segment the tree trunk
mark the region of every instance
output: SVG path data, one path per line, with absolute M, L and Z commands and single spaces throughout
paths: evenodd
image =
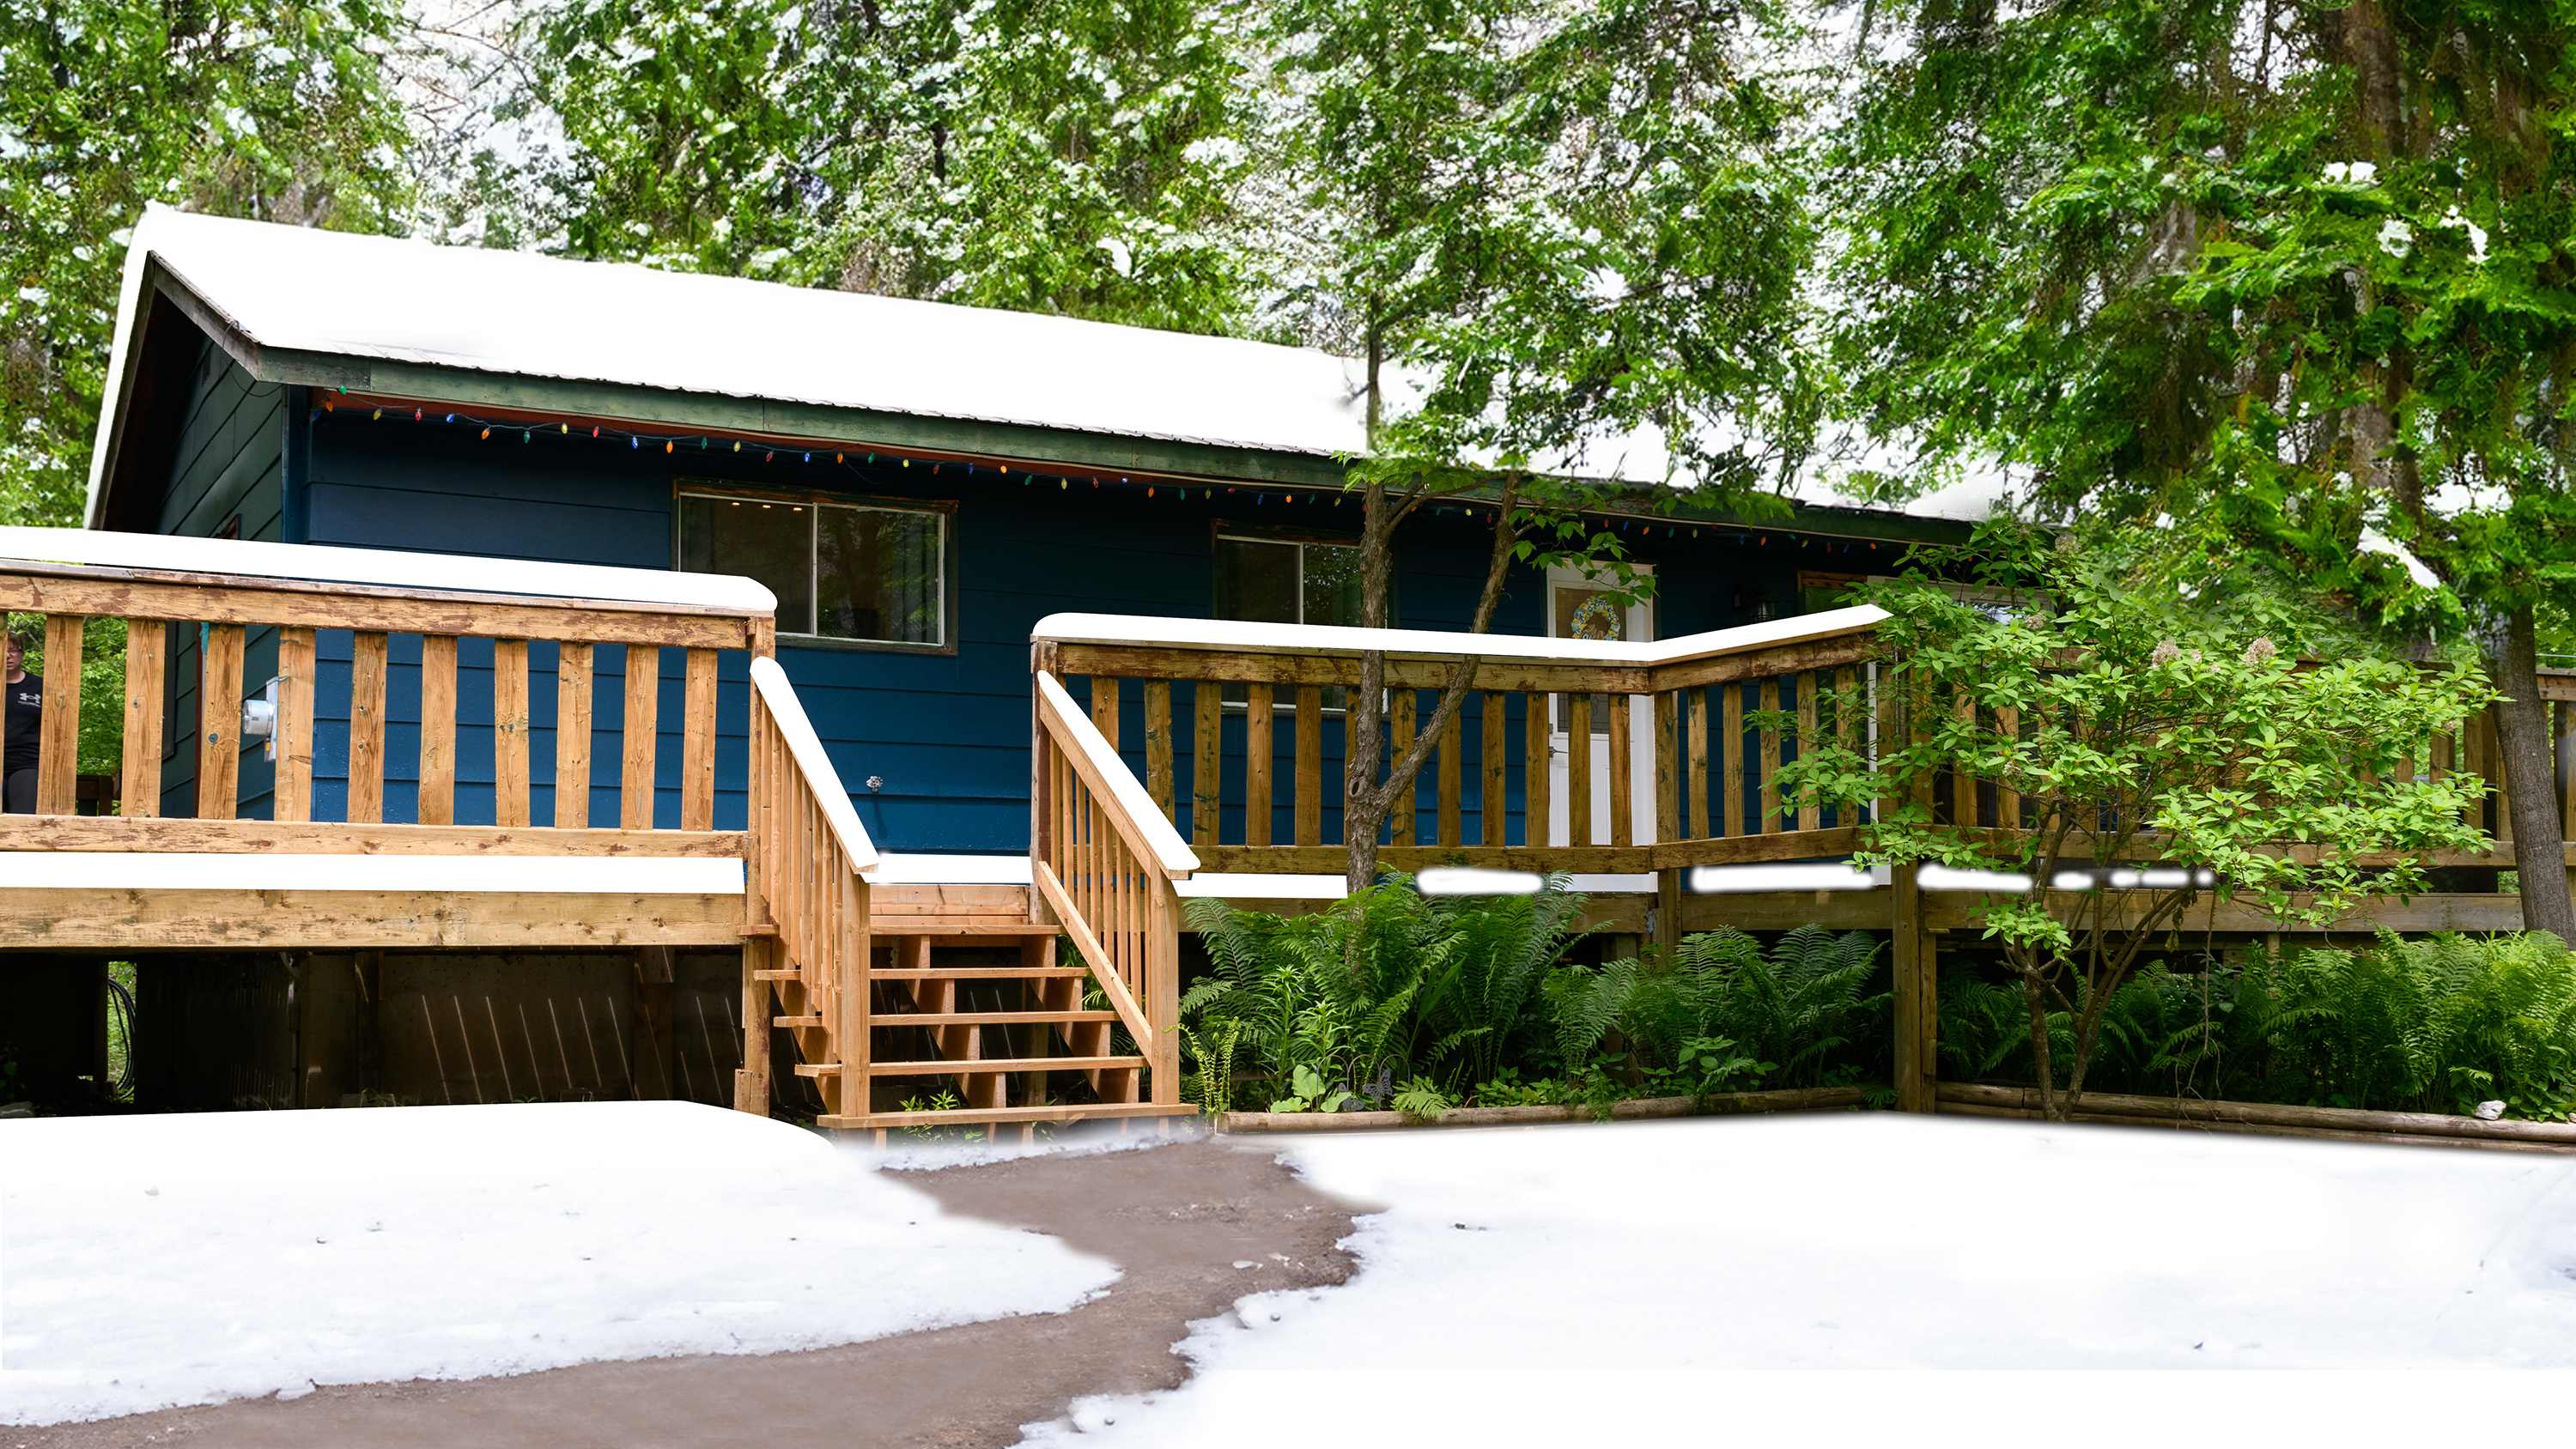
M 2505 778 L 2510 784 L 2509 811 L 2525 929 L 2552 932 L 2576 945 L 2576 905 L 2572 905 L 2564 854 L 2564 837 L 2555 790 L 2555 760 L 2546 704 L 2538 692 L 2534 608 L 2526 602 L 2511 609 L 2490 641 L 2489 672 L 2505 697 L 2496 707 L 2498 735 Z
M 2054 1121 L 2064 1120 L 2064 1108 L 2056 1092 L 2047 1019 L 2046 1004 L 2038 977 L 2032 969 L 2022 968 L 2019 973 L 2029 1015 L 2034 1068 L 2040 1094 L 2043 1118 Z
M 1355 893 L 1375 883 L 1380 833 L 1393 796 L 1376 788 L 1386 742 L 1386 652 L 1370 649 L 1361 653 L 1359 682 L 1348 703 L 1343 829 L 1346 843 L 1346 888 Z M 1389 627 L 1387 601 L 1391 591 L 1393 521 L 1382 517 L 1389 505 L 1383 482 L 1371 482 L 1364 497 L 1361 584 L 1364 626 L 1372 628 Z

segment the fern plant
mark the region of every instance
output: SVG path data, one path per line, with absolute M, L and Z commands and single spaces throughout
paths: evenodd
M 2367 949 L 2300 948 L 2278 954 L 2242 953 L 2184 974 L 2156 962 L 2122 985 L 2105 1005 L 2096 1083 L 2112 1090 L 2264 1102 L 2466 1113 L 2484 1100 L 2502 1100 L 2512 1116 L 2556 1120 L 2576 1109 L 2576 960 L 2555 936 L 2539 933 L 2480 938 L 2450 934 L 2410 941 L 2385 932 Z M 2032 1079 L 2029 1020 L 2022 992 L 1954 971 L 1940 985 L 1940 1038 L 1946 1075 Z M 2052 1039 L 2071 1040 L 2074 1018 L 2061 1010 L 2047 1018 Z
M 1725 1038 L 1765 1069 L 1758 1076 L 1767 1086 L 1815 1085 L 1830 1063 L 1867 1053 L 1874 1065 L 1885 1041 L 1892 998 L 1878 964 L 1878 944 L 1864 932 L 1833 933 L 1813 925 L 1789 932 L 1767 951 L 1755 937 L 1729 929 L 1689 936 L 1670 957 L 1651 956 L 1560 972 L 1547 986 L 1559 1051 L 1569 1063 L 1588 1059 L 1616 1032 L 1637 1075 L 1677 1068 L 1686 1043 Z
M 1210 954 L 1211 970 L 1181 998 L 1182 1044 L 1197 1101 L 1209 1109 L 1304 1096 L 1292 1090 L 1300 1067 L 1359 1102 L 1377 1106 L 1395 1095 L 1395 1082 L 1423 1076 L 1452 1097 L 1543 1037 L 1536 1006 L 1543 982 L 1578 938 L 1583 897 L 1563 890 L 1561 881 L 1532 897 L 1491 900 L 1426 899 L 1403 876 L 1392 877 L 1323 911 L 1294 918 L 1240 910 L 1213 899 L 1192 900 L 1184 909 Z

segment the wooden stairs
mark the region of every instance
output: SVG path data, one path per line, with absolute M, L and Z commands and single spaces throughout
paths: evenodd
M 879 886 L 870 891 L 864 1051 L 843 1052 L 830 988 L 782 957 L 753 976 L 769 986 L 774 1025 L 789 1032 L 797 1048 L 793 1074 L 813 1081 L 824 1105 L 816 1124 L 830 1129 L 874 1131 L 881 1142 L 893 1128 L 1019 1126 L 1031 1138 L 1038 1124 L 1091 1119 L 1169 1118 L 1196 1109 L 1147 1099 L 1148 1060 L 1125 1039 L 1115 1010 L 1085 1007 L 1092 972 L 1078 960 L 1059 961 L 1057 926 L 1031 923 L 1026 887 L 982 886 Z M 955 1105 L 927 1108 L 944 1091 Z

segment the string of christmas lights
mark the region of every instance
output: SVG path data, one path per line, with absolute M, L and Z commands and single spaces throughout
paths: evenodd
M 1268 507 L 1275 491 L 1281 506 L 1342 507 L 1348 495 L 1339 491 L 1247 488 L 1241 485 L 1184 484 L 1158 478 L 1139 484 L 1129 475 L 1113 475 L 975 462 L 962 459 L 911 455 L 884 449 L 821 448 L 712 434 L 635 430 L 609 425 L 483 416 L 460 410 L 414 406 L 408 410 L 411 422 L 475 430 L 481 442 L 516 432 L 522 445 L 541 437 L 627 443 L 631 452 L 658 444 L 662 454 L 675 456 L 683 446 L 703 453 L 758 454 L 764 464 L 775 464 L 782 454 L 800 466 L 812 464 L 818 454 L 828 454 L 832 464 L 852 473 L 887 461 L 906 471 L 922 463 L 937 477 L 948 467 L 961 467 L 969 478 L 988 473 L 1034 489 L 1050 481 L 1066 492 L 1078 478 L 1096 491 L 1110 485 L 1156 498 L 1166 489 L 1180 502 L 1195 492 L 1204 497 L 1250 495 L 1253 507 Z M 1740 546 L 1769 547 L 1771 534 L 1695 523 L 1673 523 L 1602 513 L 1598 523 L 1627 535 L 1680 537 L 1721 536 Z M 1822 546 L 1828 553 L 1878 552 L 1878 542 L 1823 539 L 1811 535 L 1789 534 L 1800 551 Z M 1492 505 L 1459 504 L 1435 505 L 1435 514 L 1491 518 Z M 340 388 L 309 409 L 309 420 L 337 414 L 347 391 Z M 405 409 L 361 401 L 370 421 L 383 421 L 390 410 L 398 420 Z

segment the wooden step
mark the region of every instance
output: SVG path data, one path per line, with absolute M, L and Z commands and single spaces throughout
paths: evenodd
M 1121 1068 L 1141 1068 L 1145 1062 L 1141 1056 L 1123 1056 L 1008 1058 L 980 1058 L 961 1061 L 907 1061 L 870 1063 L 867 1069 L 870 1076 L 925 1076 L 1054 1070 L 1099 1070 Z
M 1125 1056 L 999 1058 L 871 1063 L 864 1069 L 869 1076 L 919 1076 L 974 1075 L 1042 1070 L 1099 1070 L 1143 1067 L 1143 1057 Z M 794 1069 L 799 1076 L 816 1077 L 839 1074 L 844 1068 L 838 1063 L 798 1063 Z
M 816 1015 L 786 1016 L 782 1015 L 773 1017 L 774 1027 L 795 1028 L 818 1028 L 825 1024 L 822 1016 Z
M 1048 1010 L 998 1010 L 931 1013 L 878 1013 L 871 1018 L 871 1025 L 878 1027 L 1103 1023 L 1115 1022 L 1118 1018 L 1114 1011 Z M 781 1024 L 787 1024 L 790 1018 L 780 1018 Z
M 997 918 L 951 917 L 933 918 L 874 916 L 870 922 L 870 933 L 880 940 L 891 937 L 932 937 L 933 941 L 1023 937 L 1048 938 L 1060 934 L 1062 928 L 1056 925 Z
M 801 979 L 801 973 L 794 969 L 776 969 L 760 968 L 753 972 L 754 980 L 767 982 L 796 981 Z
M 816 1125 L 827 1129 L 856 1130 L 917 1126 L 972 1125 L 987 1123 L 1020 1123 L 1076 1120 L 1088 1118 L 1127 1118 L 1196 1115 L 1198 1107 L 1184 1104 L 1126 1103 L 1099 1103 L 1076 1105 L 1059 1105 L 887 1112 L 861 1115 L 826 1115 L 816 1118 Z
M 997 979 L 1067 979 L 1088 977 L 1090 972 L 1084 967 L 976 966 L 933 966 L 928 968 L 905 968 L 877 969 L 871 972 L 872 979 L 882 981 Z

